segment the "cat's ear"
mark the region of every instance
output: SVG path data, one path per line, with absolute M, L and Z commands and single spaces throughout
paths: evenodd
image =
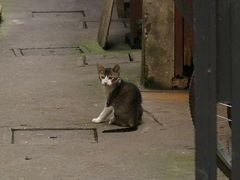
M 112 69 L 113 72 L 120 73 L 120 67 L 117 63 Z
M 104 68 L 101 64 L 97 64 L 97 69 L 98 73 L 104 72 Z

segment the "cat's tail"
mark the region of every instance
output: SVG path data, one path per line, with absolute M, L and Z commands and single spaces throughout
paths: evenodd
M 120 128 L 114 129 L 103 130 L 102 133 L 115 133 L 126 132 L 130 132 L 135 131 L 139 128 L 137 126 L 133 126 L 133 127 Z

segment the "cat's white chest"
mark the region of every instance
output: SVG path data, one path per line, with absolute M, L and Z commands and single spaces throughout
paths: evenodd
M 105 85 L 104 90 L 107 97 L 113 90 L 115 88 L 112 86 L 106 86 Z

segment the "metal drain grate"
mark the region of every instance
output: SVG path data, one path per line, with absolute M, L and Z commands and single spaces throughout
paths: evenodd
M 77 143 L 90 143 L 88 142 L 94 143 L 98 143 L 98 137 L 96 128 L 12 128 L 10 129 L 11 133 L 11 144 L 31 144 L 29 145 L 36 144 L 58 144 Z
M 32 11 L 32 15 L 33 19 L 35 17 L 60 17 L 64 16 L 65 18 L 65 16 L 76 17 L 76 15 L 80 15 L 82 17 L 86 17 L 86 14 L 84 10 L 78 10 L 74 11 Z
M 84 51 L 79 47 L 48 47 L 46 48 L 22 48 L 10 49 L 13 54 L 17 57 L 18 56 L 43 56 L 60 55 L 66 55 L 75 54 L 84 53 Z

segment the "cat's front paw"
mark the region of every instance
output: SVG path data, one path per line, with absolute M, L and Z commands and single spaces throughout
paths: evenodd
M 102 122 L 100 118 L 94 118 L 93 117 L 92 122 L 97 123 L 101 123 Z

